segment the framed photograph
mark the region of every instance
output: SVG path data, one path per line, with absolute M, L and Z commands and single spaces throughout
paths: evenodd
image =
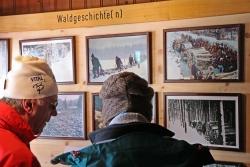
M 75 75 L 75 41 L 74 37 L 70 36 L 71 37 L 66 37 L 46 38 L 38 39 L 20 40 L 20 47 L 21 55 L 29 55 L 38 57 L 44 59 L 48 63 L 52 70 L 55 76 L 56 80 L 58 84 L 71 84 L 76 82 Z
M 213 164 L 202 166 L 205 167 L 244 167 L 243 163 L 233 162 L 218 161 L 214 164 Z
M 222 94 L 218 93 L 165 93 L 165 127 L 174 132 L 175 132 L 175 138 L 185 140 L 191 144 L 198 143 L 208 146 L 215 149 L 238 151 L 242 151 L 242 131 L 243 133 L 242 124 L 242 109 L 243 103 L 242 101 L 243 95 L 234 93 L 226 93 Z
M 102 118 L 101 114 L 102 108 L 102 100 L 99 96 L 99 93 L 93 93 L 92 95 L 93 107 L 92 105 L 93 117 L 93 130 L 96 130 L 104 127 L 104 125 L 102 123 Z M 152 123 L 158 123 L 158 95 L 156 92 L 152 100 L 153 110 Z
M 49 122 L 48 122 L 40 136 L 40 137 L 44 138 L 48 138 L 77 139 L 86 139 L 86 123 L 85 119 L 86 113 L 85 106 L 86 108 L 85 99 L 85 93 L 83 92 L 67 92 L 62 93 L 62 92 L 58 94 L 57 116 L 53 117 L 52 116 Z
M 10 53 L 10 40 L 8 39 L 1 39 L 0 37 L 0 79 L 1 77 L 1 76 L 6 75 L 9 69 L 9 59 L 10 55 L 9 57 Z
M 194 27 L 170 29 L 163 30 L 164 36 L 165 82 L 228 82 L 226 81 L 235 82 L 243 81 L 244 39 L 244 24 L 232 24 L 230 25 L 221 25 L 201 27 Z
M 126 71 L 133 72 L 140 76 L 146 80 L 150 83 L 151 81 L 151 32 L 142 32 L 140 33 L 118 34 L 106 35 L 94 36 L 90 36 L 86 37 L 87 49 L 87 60 L 88 84 L 101 84 L 111 75 L 121 72 Z

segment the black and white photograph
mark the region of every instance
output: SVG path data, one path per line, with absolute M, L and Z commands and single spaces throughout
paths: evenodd
M 55 117 L 51 117 L 50 121 L 48 122 L 40 136 L 40 137 L 51 138 L 83 139 L 85 139 L 86 135 L 85 128 L 86 130 L 85 115 L 85 93 L 83 92 L 66 92 L 62 93 L 62 92 L 58 95 L 57 116 Z
M 192 144 L 199 143 L 210 147 L 214 149 L 241 151 L 242 147 L 241 137 L 242 135 L 242 95 L 234 93 L 221 94 L 217 93 L 194 93 L 196 94 L 188 93 L 165 93 L 165 126 L 171 131 L 175 132 L 175 138 L 185 140 Z
M 56 80 L 58 84 L 71 84 L 76 82 L 75 79 L 75 41 L 74 37 L 70 36 L 72 37 L 64 37 L 48 38 L 36 39 L 20 40 L 20 45 L 21 55 L 28 55 L 38 57 L 45 60 L 48 63 L 52 70 L 55 76 Z
M 170 29 L 164 29 L 164 38 L 165 78 L 165 82 L 226 82 L 224 81 L 238 82 L 242 81 L 243 73 L 244 30 L 244 24 L 231 24 L 229 25 L 223 25 L 199 27 L 194 27 Z
M 140 33 L 118 34 L 106 35 L 94 36 L 90 36 L 86 37 L 87 49 L 88 65 L 87 69 L 88 73 L 88 84 L 101 84 L 111 75 L 122 72 L 127 71 L 135 73 L 149 82 L 151 82 L 150 70 L 151 62 L 151 32 L 142 32 Z
M 8 70 L 9 66 L 9 39 L 0 39 L 0 79 L 1 77 L 1 76 L 6 75 L 9 69 Z
M 229 162 L 219 161 L 214 164 L 206 165 L 202 167 L 243 167 L 245 166 L 241 163 L 235 162 Z
M 102 100 L 99 96 L 99 93 L 94 93 L 92 94 L 93 104 L 93 119 L 94 117 L 93 124 L 93 129 L 96 130 L 104 127 L 104 125 L 102 123 L 102 118 L 101 114 L 102 110 Z M 152 123 L 158 123 L 157 102 L 158 98 L 158 94 L 156 92 L 152 100 L 153 110 Z

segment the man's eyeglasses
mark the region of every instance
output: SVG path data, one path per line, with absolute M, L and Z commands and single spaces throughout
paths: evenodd
M 51 109 L 56 110 L 57 104 L 58 106 L 58 101 L 54 102 L 49 103 Z

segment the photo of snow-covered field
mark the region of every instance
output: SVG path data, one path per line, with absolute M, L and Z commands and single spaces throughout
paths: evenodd
M 8 60 L 9 56 L 8 49 L 9 45 L 8 47 L 8 40 L 0 39 L 0 79 L 1 77 L 1 76 L 7 74 L 8 70 Z
M 203 95 L 167 95 L 165 103 L 166 103 L 166 124 L 167 128 L 175 133 L 175 138 L 185 140 L 192 144 L 199 143 L 207 146 L 216 147 L 222 149 L 240 149 L 240 124 L 239 119 L 241 111 L 239 111 L 241 106 L 240 101 L 240 97 L 238 94 L 232 95 L 227 95 L 222 96 L 218 95 Z
M 183 80 L 187 81 L 189 80 L 192 81 L 196 80 L 209 81 L 218 81 L 223 80 L 238 81 L 241 79 L 242 71 L 241 73 L 242 65 L 241 61 L 242 59 L 243 47 L 242 39 L 243 25 L 225 25 L 221 26 L 199 27 L 188 28 L 172 29 L 164 30 L 165 36 L 165 57 L 166 63 L 165 72 L 166 70 L 165 79 L 167 81 Z
M 114 74 L 126 71 L 135 73 L 143 78 L 148 81 L 150 81 L 150 67 L 149 69 L 150 62 L 149 62 L 151 54 L 150 51 L 150 43 L 149 39 L 150 32 L 142 33 L 122 34 L 113 35 L 91 36 L 87 37 L 87 43 L 88 65 L 88 79 L 89 83 L 101 83 L 105 81 L 109 76 Z
M 75 70 L 74 67 L 74 63 L 75 57 L 73 47 L 73 37 L 66 37 L 68 38 L 56 39 L 52 39 L 48 40 L 48 39 L 25 40 L 21 41 L 22 55 L 26 55 L 35 56 L 45 60 L 48 63 L 52 70 L 58 83 L 74 83 L 75 81 L 74 74 Z
M 47 123 L 43 131 L 40 136 L 43 137 L 51 137 L 72 138 L 84 138 L 85 136 L 85 130 L 84 132 L 85 127 L 84 116 L 85 116 L 84 111 L 85 108 L 84 99 L 85 98 L 83 93 L 60 93 L 58 96 L 57 116 L 53 117 L 51 117 L 50 121 Z

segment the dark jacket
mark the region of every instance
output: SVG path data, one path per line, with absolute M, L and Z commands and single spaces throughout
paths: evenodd
M 62 154 L 56 157 L 51 161 L 53 164 L 60 163 L 73 166 L 72 167 L 139 167 L 200 167 L 206 164 L 214 163 L 214 159 L 209 152 L 208 148 L 202 146 L 198 144 L 196 145 L 191 145 L 184 141 L 177 140 L 171 137 L 175 134 L 174 133 L 156 124 L 144 123 L 131 123 L 125 124 L 112 125 L 106 128 L 97 130 L 90 135 L 90 138 L 93 143 L 93 145 L 84 148 L 78 151 L 74 151 Z

